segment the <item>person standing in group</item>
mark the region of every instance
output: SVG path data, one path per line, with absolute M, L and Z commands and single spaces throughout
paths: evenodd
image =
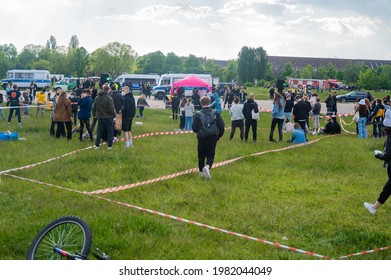
M 150 100 L 151 96 L 151 86 L 150 82 L 147 82 L 146 89 L 146 98 L 149 98 Z
M 64 91 L 62 91 L 59 96 L 55 106 L 54 109 L 54 121 L 57 125 L 57 128 L 55 136 L 56 138 L 60 138 L 61 136 L 65 136 L 65 132 L 64 125 L 65 125 L 67 132 L 66 136 L 68 140 L 71 140 L 72 136 L 72 105 L 71 100 L 67 98 L 67 93 Z
M 99 149 L 102 136 L 105 131 L 107 131 L 107 135 L 108 149 L 111 150 L 113 142 L 113 131 L 114 129 L 113 124 L 113 120 L 116 116 L 115 105 L 114 107 L 114 102 L 111 96 L 109 96 L 110 87 L 106 83 L 102 88 L 103 90 L 99 92 L 93 104 L 92 110 L 92 114 L 98 119 L 98 124 L 97 135 L 94 149 Z
M 269 137 L 269 143 L 276 142 L 273 138 L 273 136 L 276 125 L 278 125 L 279 139 L 280 143 L 283 139 L 283 133 L 282 131 L 284 123 L 285 116 L 284 111 L 285 103 L 284 99 L 280 93 L 276 92 L 277 93 L 274 93 L 273 105 L 272 114 L 272 120 L 270 132 Z
M 56 122 L 54 120 L 54 109 L 55 107 L 60 94 L 63 91 L 60 89 L 58 89 L 55 94 L 53 98 L 50 100 L 54 103 L 51 104 L 53 105 L 51 113 L 51 121 L 50 132 L 50 136 L 55 137 L 55 130 Z
M 38 88 L 34 81 L 33 81 L 29 84 L 31 85 L 27 88 L 30 90 L 31 101 L 35 100 L 37 91 L 38 91 Z
M 225 86 L 226 90 L 225 88 L 224 103 L 224 110 L 227 104 L 228 104 L 228 110 L 230 109 L 234 100 L 234 96 L 232 91 L 230 87 L 229 86 Z
M 213 92 L 212 97 L 212 101 L 210 105 L 210 107 L 216 110 L 221 114 L 222 110 L 222 107 L 220 97 L 218 90 L 218 87 L 216 86 Z
M 333 101 L 333 105 L 332 109 L 333 115 L 336 115 L 337 113 L 337 93 L 335 90 L 332 97 Z
M 373 127 L 373 135 L 375 138 L 379 138 L 383 136 L 383 123 L 385 114 L 385 110 L 382 99 L 376 99 L 376 104 L 371 114 L 368 119 L 372 121 Z
M 184 131 L 185 129 L 185 118 L 186 120 L 185 113 L 185 107 L 187 103 L 187 99 L 185 98 L 184 97 L 181 101 L 179 109 L 180 111 L 180 124 L 179 129 L 180 131 Z
M 328 116 L 333 115 L 333 110 L 334 102 L 333 98 L 331 94 L 329 94 L 325 102 L 326 103 L 327 113 Z
M 257 120 L 253 118 L 252 112 L 254 109 L 254 113 L 259 113 L 259 109 L 258 105 L 254 100 L 254 93 L 249 93 L 249 97 L 243 106 L 243 114 L 245 118 L 245 133 L 244 138 L 247 143 L 248 139 L 248 138 L 250 127 L 252 128 L 253 138 L 253 142 L 256 142 L 257 138 Z
M 297 95 L 295 99 L 296 103 L 293 108 L 292 117 L 293 118 L 295 123 L 299 123 L 304 132 L 306 132 L 307 124 L 307 120 L 309 117 L 308 105 L 305 102 L 301 97 L 300 95 Z
M 178 119 L 179 109 L 180 99 L 179 99 L 177 94 L 175 93 L 172 97 L 171 103 L 172 107 L 172 118 L 173 120 L 177 120 Z
M 290 93 L 286 93 L 285 98 L 285 102 L 284 111 L 285 119 L 288 119 L 291 123 L 292 119 L 292 112 L 294 104 L 294 101 L 292 99 L 292 95 Z
M 91 141 L 93 141 L 93 137 L 90 125 L 91 111 L 93 103 L 92 97 L 91 97 L 89 89 L 85 89 L 81 95 L 80 99 L 78 101 L 79 110 L 78 115 L 80 125 L 79 132 L 79 140 L 81 141 L 83 140 L 83 136 L 84 126 L 86 126 L 87 131 Z
M 313 129 L 314 133 L 319 133 L 321 128 L 320 123 L 320 119 L 321 105 L 320 100 L 317 96 L 312 110 L 313 116 Z
M 8 98 L 10 105 L 10 110 L 8 118 L 8 126 L 10 126 L 11 120 L 14 113 L 15 110 L 18 118 L 18 127 L 21 128 L 21 120 L 20 103 L 19 105 L 21 94 L 16 84 L 14 84 L 12 90 L 8 92 Z
M 3 104 L 5 97 L 4 99 L 4 95 L 0 92 L 0 113 L 2 117 L 3 120 L 6 120 L 4 112 L 2 108 L 1 108 L 2 106 L 2 102 Z
M 387 170 L 388 180 L 384 186 L 382 191 L 379 196 L 376 202 L 373 204 L 366 202 L 364 203 L 364 207 L 373 215 L 375 215 L 379 207 L 385 203 L 387 201 L 391 194 L 391 127 L 384 127 L 384 131 L 387 138 L 386 139 L 384 146 L 384 152 L 378 151 L 380 150 L 375 151 L 375 157 L 379 159 L 384 161 L 384 167 L 388 169 Z
M 71 94 L 69 96 L 69 100 L 70 100 L 72 105 L 73 123 L 75 125 L 77 124 L 78 108 L 78 102 L 79 98 L 81 95 L 81 93 L 79 94 L 74 91 L 76 90 L 72 90 Z
M 40 92 L 39 90 L 36 94 L 37 100 L 37 108 L 36 113 L 35 115 L 37 119 L 39 112 L 40 111 L 41 111 L 41 115 L 43 118 L 44 114 L 44 110 L 46 102 L 46 87 L 44 87 Z
M 202 109 L 195 114 L 194 121 L 192 125 L 192 129 L 194 133 L 197 133 L 198 147 L 197 146 L 198 156 L 198 164 L 199 172 L 200 176 L 206 179 L 211 179 L 210 173 L 214 160 L 217 141 L 223 136 L 224 132 L 224 127 L 225 125 L 220 113 L 210 107 L 210 99 L 207 95 L 200 98 Z
M 132 129 L 132 122 L 134 117 L 136 113 L 136 106 L 134 97 L 129 87 L 125 85 L 122 89 L 122 90 L 124 94 L 123 100 L 122 119 L 122 130 L 124 131 L 125 143 L 125 148 L 128 148 L 133 147 L 131 131 Z
M 236 95 L 234 99 L 234 104 L 233 106 L 229 108 L 229 113 L 231 117 L 231 130 L 230 139 L 231 141 L 235 133 L 236 128 L 240 128 L 240 139 L 244 141 L 244 125 L 243 118 L 244 120 L 243 109 L 243 105 L 239 104 L 239 99 Z
M 30 89 L 26 89 L 23 93 L 23 101 L 24 113 L 24 117 L 30 117 L 29 110 L 29 106 L 31 103 Z
M 240 104 L 244 104 L 246 101 L 247 94 L 244 90 L 244 87 L 242 86 L 240 87 L 239 96 Z
M 190 131 L 192 127 L 194 111 L 194 105 L 192 104 L 192 100 L 191 98 L 187 98 L 187 102 L 184 108 L 185 114 L 185 130 Z
M 142 118 L 143 118 L 143 114 L 145 107 L 150 107 L 146 100 L 146 98 L 144 94 L 143 94 L 138 98 L 137 102 L 137 106 L 139 110 L 139 117 Z
M 115 85 L 111 85 L 111 90 L 109 94 L 112 98 L 114 103 L 115 109 L 117 115 L 119 114 L 123 107 L 123 98 L 122 94 L 118 92 L 117 88 Z M 116 130 L 115 127 L 113 132 L 114 138 L 114 140 L 118 140 L 118 136 L 120 135 L 120 130 Z
M 370 113 L 367 105 L 366 104 L 365 99 L 361 99 L 358 104 L 359 104 L 358 109 L 357 108 L 359 115 L 359 119 L 357 123 L 358 127 L 358 138 L 364 138 L 364 139 L 368 138 L 366 123 Z

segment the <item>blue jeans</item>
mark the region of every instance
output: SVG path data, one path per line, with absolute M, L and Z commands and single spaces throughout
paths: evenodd
M 187 117 L 186 115 L 185 120 L 185 130 L 189 130 L 188 131 L 192 130 L 193 116 Z
M 358 137 L 361 138 L 366 138 L 368 137 L 367 133 L 366 124 L 367 118 L 365 117 L 360 117 L 358 123 Z

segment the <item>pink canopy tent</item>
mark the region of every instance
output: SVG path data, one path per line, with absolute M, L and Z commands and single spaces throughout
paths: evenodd
M 174 83 L 171 89 L 171 94 L 172 96 L 175 91 L 176 93 L 177 88 L 182 87 L 204 87 L 212 91 L 212 88 L 210 84 L 203 80 L 195 76 L 189 76 L 185 78 Z

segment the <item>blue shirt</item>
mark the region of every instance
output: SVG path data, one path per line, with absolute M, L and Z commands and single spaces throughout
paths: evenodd
M 298 128 L 294 130 L 292 134 L 291 143 L 296 144 L 304 143 L 307 142 L 304 131 L 300 128 Z

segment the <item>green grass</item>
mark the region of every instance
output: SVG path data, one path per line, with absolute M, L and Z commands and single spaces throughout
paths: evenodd
M 92 228 L 94 245 L 109 253 L 113 259 L 165 260 L 182 259 L 270 259 L 275 260 L 284 259 L 305 260 L 317 258 L 247 239 L 223 233 L 136 209 L 132 205 L 193 221 L 335 258 L 348 254 L 391 245 L 391 225 L 390 206 L 387 202 L 374 217 L 362 206 L 364 201 L 374 202 L 387 179 L 382 163 L 373 156 L 373 149 L 382 149 L 383 141 L 374 139 L 360 140 L 354 135 L 344 134 L 335 137 L 309 136 L 310 140 L 322 138 L 314 144 L 285 151 L 250 157 L 211 170 L 212 181 L 204 181 L 195 173 L 100 196 L 130 205 L 127 207 L 88 195 L 1 175 L 0 188 L 0 258 L 16 260 L 25 258 L 29 245 L 40 229 L 52 220 L 64 215 L 78 215 L 85 219 Z M 14 172 L 16 175 L 80 191 L 89 191 L 130 184 L 197 167 L 196 139 L 195 134 L 150 136 L 134 140 L 134 148 L 125 151 L 123 142 L 114 144 L 113 150 L 107 151 L 104 146 L 98 151 L 90 149 L 28 169 Z M 0 142 L 0 171 L 35 163 L 93 145 L 89 141 L 79 142 L 76 133 L 71 141 L 49 138 L 49 113 L 43 118 L 23 119 L 23 128 L 18 130 L 20 137 L 25 137 L 27 141 Z M 258 128 L 259 142 L 240 142 L 238 134 L 229 142 L 229 129 L 218 144 L 215 163 L 260 152 L 288 146 L 286 134 L 283 143 L 270 144 L 267 140 L 271 121 L 270 113 L 262 113 Z M 175 131 L 180 123 L 169 118 L 169 111 L 146 109 L 142 125 L 133 125 L 133 135 L 162 131 Z M 360 256 L 354 259 L 391 259 L 391 250 Z M 8 130 L 4 122 L 0 122 L 0 131 Z M 228 113 L 224 111 L 223 116 L 229 128 Z M 10 128 L 17 130 L 15 120 Z

